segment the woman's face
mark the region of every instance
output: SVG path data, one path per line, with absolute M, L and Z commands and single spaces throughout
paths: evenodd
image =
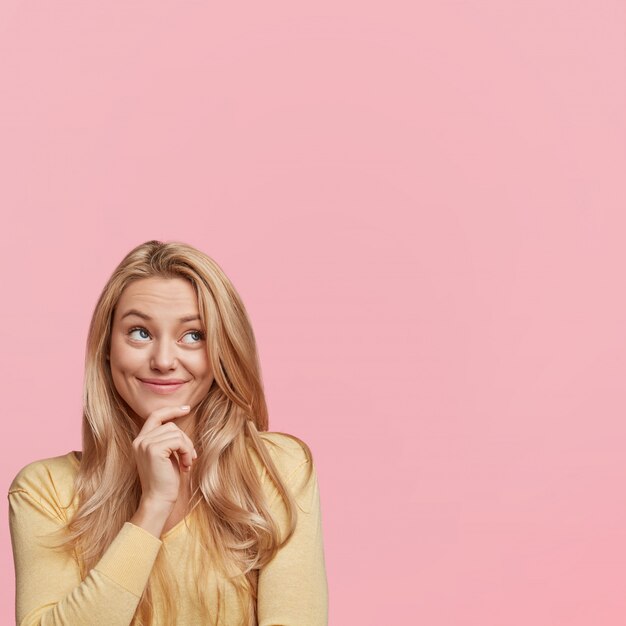
M 184 278 L 145 278 L 133 281 L 123 290 L 114 312 L 109 359 L 113 381 L 118 392 L 137 416 L 144 420 L 157 408 L 189 404 L 192 411 L 204 399 L 213 381 L 213 377 L 208 358 L 204 329 L 201 324 L 196 297 L 192 284 Z

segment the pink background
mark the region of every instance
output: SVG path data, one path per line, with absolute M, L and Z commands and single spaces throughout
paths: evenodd
M 332 626 L 398 624 L 497 626 L 619 625 L 625 620 L 626 518 L 625 332 L 626 4 L 618 1 L 315 2 L 230 3 L 180 2 L 30 2 L 3 0 L 0 10 L 0 196 L 3 215 L 3 308 L 1 370 L 4 422 L 1 474 L 4 492 L 18 469 L 33 460 L 80 449 L 80 406 L 85 338 L 94 303 L 113 268 L 132 247 L 151 238 L 186 241 L 212 255 L 228 274 L 246 302 L 258 340 L 273 430 L 292 432 L 309 443 L 316 459 L 322 499 Z M 8 526 L 1 525 L 3 585 L 0 624 L 12 623 L 14 586 Z

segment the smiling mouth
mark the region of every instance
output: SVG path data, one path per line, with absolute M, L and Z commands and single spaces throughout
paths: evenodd
M 143 386 L 147 389 L 154 393 L 161 395 L 166 395 L 174 393 L 183 387 L 188 381 L 184 381 L 177 383 L 157 383 L 147 382 L 143 380 L 138 379 Z

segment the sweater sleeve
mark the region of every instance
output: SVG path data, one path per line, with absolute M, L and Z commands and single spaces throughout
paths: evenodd
M 131 622 L 162 543 L 159 539 L 147 531 L 129 522 L 125 523 L 97 564 L 82 581 L 77 561 L 71 554 L 54 550 L 46 545 L 46 535 L 60 528 L 65 522 L 58 503 L 51 495 L 55 490 L 48 485 L 33 490 L 33 480 L 28 483 L 29 489 L 21 488 L 16 480 L 9 490 L 9 523 L 14 561 L 16 589 L 16 625 L 75 626 L 89 624 L 106 624 L 110 626 L 128 626 Z
M 328 593 L 323 542 L 319 489 L 315 467 L 306 461 L 298 466 L 286 484 L 296 499 L 298 520 L 294 534 L 269 563 L 259 571 L 257 604 L 258 626 L 326 626 L 328 622 Z M 286 529 L 286 511 L 282 498 L 277 498 L 272 505 L 273 511 L 277 514 L 281 527 Z M 310 468 L 312 473 L 306 481 Z

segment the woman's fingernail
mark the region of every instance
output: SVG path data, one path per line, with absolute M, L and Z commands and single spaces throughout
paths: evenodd
M 190 406 L 188 405 L 183 405 L 179 407 L 181 408 L 179 409 L 184 410 L 189 410 Z

